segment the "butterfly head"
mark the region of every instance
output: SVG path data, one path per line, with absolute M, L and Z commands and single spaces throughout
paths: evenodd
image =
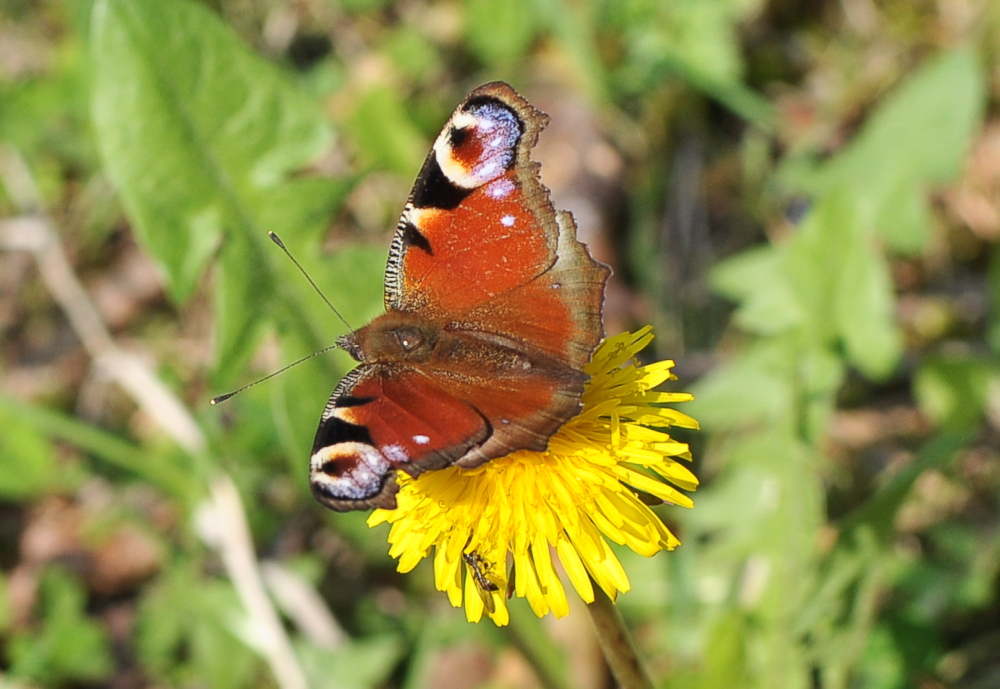
M 366 363 L 379 362 L 401 362 L 420 363 L 428 361 L 433 354 L 441 336 L 441 330 L 423 319 L 418 319 L 399 313 L 388 313 L 374 320 L 363 328 L 338 338 L 337 344 L 351 355 L 357 361 Z

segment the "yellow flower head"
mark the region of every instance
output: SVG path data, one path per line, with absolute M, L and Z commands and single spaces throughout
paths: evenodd
M 400 474 L 396 510 L 376 510 L 368 520 L 369 526 L 390 522 L 390 556 L 399 559 L 398 571 L 409 572 L 433 550 L 436 588 L 446 591 L 453 606 L 465 605 L 468 621 L 478 622 L 485 611 L 498 626 L 509 621 L 506 604 L 508 587 L 527 600 L 538 617 L 551 611 L 558 617 L 568 614 L 569 604 L 553 560 L 553 551 L 571 583 L 585 603 L 594 601 L 592 579 L 612 598 L 630 589 L 629 579 L 606 539 L 649 557 L 680 542 L 636 495 L 636 489 L 676 505 L 693 506 L 692 500 L 667 482 L 689 491 L 697 488 L 697 478 L 675 458 L 691 459 L 688 446 L 672 439 L 662 428 L 672 426 L 698 428 L 695 419 L 657 404 L 691 400 L 691 394 L 656 392 L 652 389 L 671 378 L 672 360 L 639 367 L 633 357 L 653 340 L 649 326 L 636 333 L 623 333 L 601 342 L 584 371 L 591 377 L 582 396 L 582 412 L 561 426 L 544 452 L 521 450 L 471 470 L 454 467 L 425 473 L 416 479 Z M 514 564 L 508 579 L 508 559 Z

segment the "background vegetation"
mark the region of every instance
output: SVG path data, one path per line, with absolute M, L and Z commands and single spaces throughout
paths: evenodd
M 433 587 L 430 567 L 396 575 L 381 530 L 368 531 L 362 515 L 330 515 L 307 494 L 306 459 L 319 411 L 349 361 L 339 352 L 320 357 L 215 409 L 206 400 L 332 342 L 342 328 L 265 235 L 276 230 L 352 324 L 377 314 L 389 235 L 428 144 L 457 101 L 479 82 L 506 78 L 553 117 L 537 152 L 558 207 L 572 209 L 596 254 L 616 269 L 606 308 L 609 332 L 654 323 L 659 358 L 673 358 L 705 431 L 690 436 L 702 485 L 693 511 L 658 508 L 685 545 L 651 560 L 622 552 L 634 589 L 619 601 L 660 688 L 986 688 L 1000 686 L 1000 319 L 1000 4 L 986 0 L 474 0 L 455 2 L 355 0 L 3 0 L 0 10 L 0 684 L 4 687 L 503 687 L 608 687 L 609 682 L 579 600 L 568 619 L 536 621 L 518 600 L 510 629 L 468 624 Z

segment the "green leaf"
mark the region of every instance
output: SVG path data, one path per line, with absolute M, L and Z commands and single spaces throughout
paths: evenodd
M 800 325 L 806 318 L 803 309 L 783 268 L 783 252 L 773 247 L 767 246 L 745 251 L 716 265 L 711 271 L 710 278 L 713 288 L 722 295 L 742 302 L 734 317 L 734 322 L 747 331 L 765 335 L 774 334 Z
M 396 636 L 379 636 L 352 642 L 335 650 L 326 650 L 310 644 L 299 644 L 297 649 L 311 686 L 335 686 L 339 689 L 372 689 L 383 686 L 403 653 L 404 646 Z
M 982 419 L 990 390 L 1000 389 L 1000 363 L 968 355 L 933 356 L 927 359 L 915 374 L 913 383 L 915 395 L 921 410 L 932 419 L 947 429 L 958 431 L 976 428 Z
M 221 251 L 221 265 L 217 280 L 218 347 L 223 369 L 246 356 L 267 311 L 277 278 L 263 249 L 266 225 L 276 214 L 262 210 L 276 202 L 285 210 L 301 204 L 312 217 L 323 212 L 323 196 L 316 184 L 288 183 L 286 177 L 329 145 L 330 132 L 317 103 L 271 65 L 250 52 L 221 20 L 202 6 L 185 0 L 100 0 L 95 4 L 91 41 L 93 80 L 91 111 L 106 170 L 119 191 L 140 240 L 162 269 L 172 298 L 183 302 L 191 293 L 213 254 Z M 329 212 L 340 196 L 332 182 L 326 207 Z
M 851 253 L 862 240 L 862 230 L 858 221 L 851 189 L 839 187 L 821 198 L 800 224 L 798 231 L 785 246 L 784 269 L 801 310 L 807 319 L 803 326 L 808 340 L 831 345 L 836 337 L 835 306 L 843 279 L 843 274 Z
M 470 0 L 466 4 L 466 40 L 472 52 L 485 64 L 492 66 L 509 64 L 526 53 L 537 31 L 536 22 L 539 14 L 537 4 L 532 0 Z
M 779 252 L 772 246 L 767 245 L 748 249 L 721 261 L 713 266 L 710 273 L 710 284 L 717 293 L 734 301 L 745 301 L 758 289 L 760 284 L 771 280 L 779 268 L 781 259 Z
M 704 689 L 715 689 L 728 686 L 742 686 L 747 674 L 746 643 L 748 636 L 748 625 L 744 611 L 734 608 L 722 614 L 712 626 L 706 644 L 711 650 L 712 662 L 708 663 L 699 677 L 698 686 Z
M 837 287 L 833 314 L 848 357 L 864 373 L 873 379 L 883 379 L 892 373 L 903 353 L 902 338 L 895 321 L 895 297 L 887 261 L 863 241 L 858 241 L 850 246 Z
M 867 375 L 877 379 L 891 373 L 902 353 L 901 337 L 895 322 L 895 299 L 886 259 L 877 250 L 861 225 L 856 208 L 856 192 L 847 184 L 827 192 L 803 221 L 798 233 L 786 246 L 785 272 L 790 275 L 791 292 L 799 302 L 800 313 L 808 314 L 803 326 L 806 340 L 831 345 L 843 343 L 848 359 Z
M 3 406 L 0 406 L 0 427 L 4 428 L 0 436 L 0 457 L 3 457 L 3 469 L 0 473 L 0 499 L 10 501 L 19 501 L 43 494 L 62 484 L 62 475 L 54 460 L 54 449 L 45 437 L 29 426 L 18 422 L 15 416 L 6 412 Z
M 828 162 L 818 165 L 793 159 L 782 168 L 782 178 L 789 187 L 819 196 L 842 185 L 853 189 L 863 227 L 877 231 L 896 251 L 915 253 L 923 249 L 928 235 L 930 215 L 925 197 L 928 187 L 955 178 L 971 140 L 982 120 L 985 102 L 985 81 L 982 68 L 971 50 L 961 49 L 938 55 L 912 74 L 883 101 L 854 140 Z
M 50 569 L 41 577 L 41 593 L 42 625 L 36 633 L 18 633 L 11 640 L 9 650 L 11 661 L 10 675 L 49 684 L 71 681 L 98 682 L 110 678 L 114 665 L 107 636 L 102 627 L 85 615 L 86 598 L 83 588 L 77 580 L 59 569 Z
M 415 175 L 428 150 L 428 144 L 420 131 L 416 128 L 407 112 L 398 89 L 378 86 L 361 96 L 347 123 L 352 143 L 357 146 L 367 163 L 410 177 Z
M 865 162 L 879 162 L 899 173 L 908 173 L 913 177 L 935 182 L 945 182 L 958 174 L 971 137 L 979 127 L 985 104 L 985 85 L 983 69 L 972 50 L 960 49 L 933 57 L 917 71 L 909 76 L 872 116 L 855 144 L 856 165 Z M 878 176 L 880 169 L 868 170 L 868 177 Z
M 794 350 L 787 340 L 755 343 L 740 357 L 715 368 L 698 381 L 692 388 L 695 400 L 685 405 L 685 412 L 697 418 L 705 430 L 727 430 L 760 423 L 775 424 L 790 417 L 793 404 L 788 362 L 794 358 Z M 754 404 L 747 404 L 748 395 L 752 395 Z
M 230 584 L 201 578 L 196 572 L 194 562 L 180 561 L 171 565 L 148 592 L 139 607 L 136 641 L 137 653 L 146 671 L 155 677 L 167 678 L 174 685 L 201 685 L 221 689 L 233 689 L 255 685 L 251 681 L 261 670 L 261 661 L 234 633 L 235 621 L 242 618 L 243 610 Z

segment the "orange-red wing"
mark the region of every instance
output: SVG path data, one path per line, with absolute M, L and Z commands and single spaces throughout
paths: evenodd
M 310 483 L 314 494 L 320 502 L 337 511 L 371 508 L 394 508 L 397 488 L 394 477 L 396 470 L 402 470 L 413 475 L 450 464 L 470 447 L 482 442 L 488 434 L 488 423 L 474 408 L 442 387 L 441 381 L 404 367 L 369 364 L 360 366 L 343 379 L 331 396 L 320 421 L 311 457 Z
M 416 181 L 393 240 L 385 281 L 387 309 L 419 314 L 452 330 L 499 334 L 529 350 L 544 353 L 577 370 L 585 364 L 602 334 L 600 312 L 608 269 L 594 261 L 576 238 L 575 225 L 569 213 L 556 213 L 529 154 L 548 119 L 505 84 L 495 83 L 478 88 L 459 106 L 439 136 Z

